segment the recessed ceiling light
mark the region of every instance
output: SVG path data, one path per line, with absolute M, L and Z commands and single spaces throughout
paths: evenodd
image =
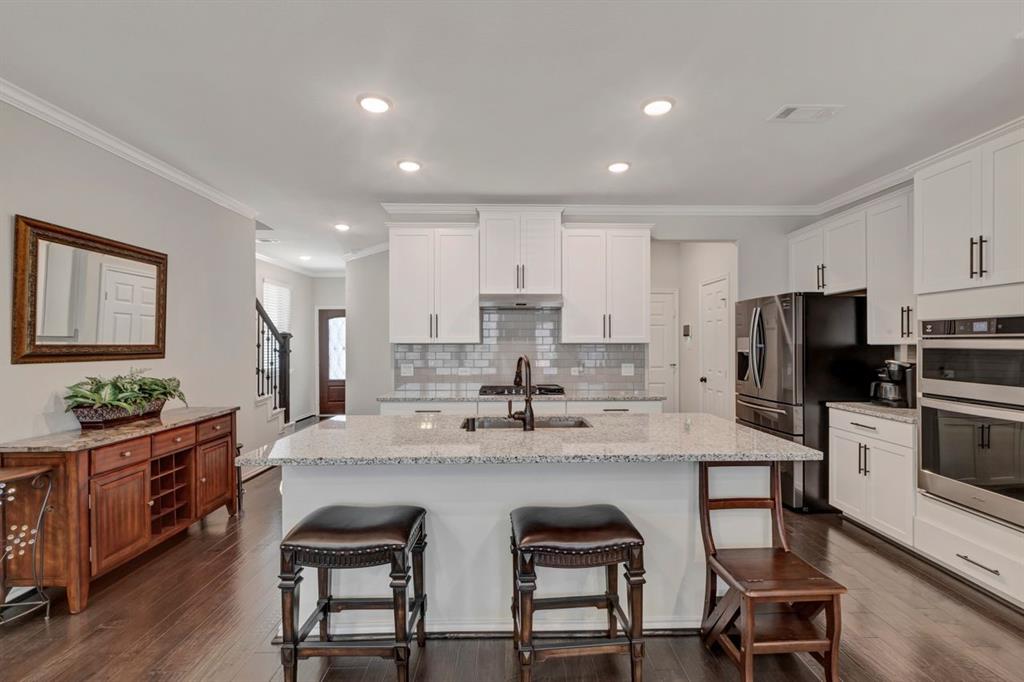
M 363 95 L 358 98 L 358 103 L 365 111 L 376 114 L 388 112 L 392 106 L 391 102 L 387 99 L 383 97 L 374 95 Z
M 339 231 L 344 232 L 349 230 L 350 226 L 344 223 L 334 224 L 334 228 Z
M 402 170 L 409 173 L 418 172 L 421 168 L 421 164 L 415 161 L 409 160 L 405 160 L 398 162 L 398 167 Z
M 307 261 L 311 260 L 312 257 L 309 255 L 299 255 L 299 260 L 303 261 Z
M 674 105 L 674 101 L 669 98 L 658 98 L 644 103 L 643 111 L 646 115 L 654 117 L 663 115 L 670 112 Z
M 626 172 L 630 168 L 630 164 L 626 162 L 614 162 L 607 167 L 610 172 L 618 174 Z

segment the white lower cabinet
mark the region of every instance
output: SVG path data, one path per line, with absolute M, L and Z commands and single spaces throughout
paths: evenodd
M 829 451 L 829 500 L 831 505 L 843 511 L 846 515 L 903 544 L 912 545 L 914 537 L 914 514 L 916 461 L 912 431 L 888 428 L 896 423 L 873 417 L 832 410 L 830 414 Z M 898 440 L 894 442 L 866 436 L 862 432 L 841 428 L 846 424 L 856 424 L 853 429 L 867 430 L 880 435 L 893 434 Z
M 1019 604 L 1024 604 L 1024 533 L 942 501 L 923 493 L 918 493 L 916 521 L 914 549 L 949 568 L 960 575 Z
M 419 401 L 417 402 L 382 402 L 379 406 L 379 414 L 384 415 L 430 415 L 477 416 L 477 403 L 473 401 L 453 401 L 449 402 L 429 401 Z

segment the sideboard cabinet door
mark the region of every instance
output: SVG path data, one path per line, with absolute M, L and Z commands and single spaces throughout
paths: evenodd
M 196 483 L 198 516 L 202 517 L 230 500 L 232 492 L 232 472 L 234 452 L 229 439 L 219 439 L 199 446 L 196 451 Z
M 138 465 L 121 469 L 112 473 L 94 478 L 90 481 L 91 561 L 92 575 L 98 575 L 128 560 L 145 549 L 150 541 L 149 483 L 149 463 L 145 462 Z

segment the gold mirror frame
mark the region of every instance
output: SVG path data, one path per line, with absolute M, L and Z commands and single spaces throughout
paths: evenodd
M 166 345 L 167 254 L 157 252 L 19 215 L 15 219 L 14 272 L 13 293 L 11 363 L 16 364 L 98 361 L 164 358 Z M 38 253 L 40 240 L 57 243 L 154 265 L 157 273 L 155 344 L 118 345 L 114 344 L 37 344 L 35 335 L 37 305 Z

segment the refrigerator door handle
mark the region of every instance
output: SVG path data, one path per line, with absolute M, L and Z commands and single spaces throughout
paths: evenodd
M 762 309 L 760 306 L 755 309 L 755 317 L 752 355 L 757 359 L 754 364 L 755 374 L 755 383 L 758 389 L 763 388 L 764 372 L 764 362 L 766 358 L 766 354 L 764 334 L 763 315 Z

